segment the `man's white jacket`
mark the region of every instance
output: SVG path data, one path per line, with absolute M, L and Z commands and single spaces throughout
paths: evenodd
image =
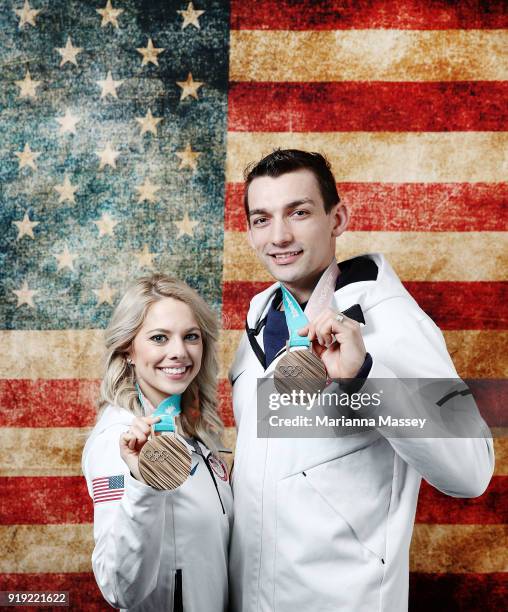
M 230 584 L 232 612 L 293 612 L 297 611 L 396 612 L 408 609 L 409 551 L 418 493 L 422 477 L 439 490 L 454 497 L 480 496 L 490 481 L 494 465 L 493 443 L 471 395 L 456 399 L 467 418 L 476 419 L 487 432 L 486 438 L 388 438 L 378 429 L 338 438 L 257 438 L 256 379 L 271 376 L 280 355 L 265 371 L 244 333 L 229 375 L 233 386 L 233 404 L 238 433 L 233 476 L 235 515 L 230 554 Z M 378 265 L 378 280 L 351 283 L 335 292 L 333 305 L 342 311 L 357 303 L 361 305 L 366 322 L 362 332 L 366 348 L 374 360 L 368 379 L 405 378 L 458 378 L 440 331 L 408 293 L 382 255 L 368 255 Z M 253 330 L 265 315 L 277 287 L 277 283 L 253 298 L 246 321 Z M 262 330 L 256 340 L 262 346 Z
M 188 445 L 192 455 L 191 474 L 184 484 L 172 491 L 158 491 L 132 477 L 119 452 L 119 436 L 128 428 L 134 417 L 132 413 L 120 408 L 109 406 L 101 416 L 84 448 L 82 466 L 90 495 L 94 501 L 94 532 L 95 546 L 92 557 L 93 570 L 99 587 L 106 600 L 114 607 L 131 610 L 157 612 L 204 612 L 226 612 L 228 604 L 227 568 L 230 527 L 232 520 L 232 494 L 225 466 L 218 459 L 212 458 L 208 449 L 199 442 L 200 455 L 192 445 Z M 108 477 L 116 477 L 112 489 L 107 492 Z M 122 476 L 125 487 L 124 494 L 117 488 Z

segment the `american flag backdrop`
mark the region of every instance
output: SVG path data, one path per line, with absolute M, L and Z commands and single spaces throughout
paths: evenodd
M 243 168 L 277 146 L 323 151 L 332 163 L 341 196 L 352 212 L 351 230 L 338 240 L 338 259 L 369 251 L 385 253 L 411 293 L 442 329 L 460 375 L 466 378 L 504 378 L 507 373 L 508 299 L 506 230 L 508 115 L 508 9 L 504 0 L 330 0 L 326 1 L 256 0 L 4 0 L 0 8 L 0 160 L 2 297 L 0 303 L 0 516 L 0 590 L 67 590 L 74 610 L 107 610 L 91 573 L 93 509 L 80 470 L 81 449 L 94 420 L 101 356 L 101 332 L 128 281 L 154 269 L 175 274 L 193 285 L 222 317 L 220 394 L 222 414 L 232 445 L 235 437 L 226 374 L 242 330 L 249 299 L 271 280 L 249 251 L 245 234 L 241 184 Z M 496 472 L 488 491 L 478 500 L 456 500 L 422 485 L 411 552 L 410 610 L 500 610 L 506 606 L 508 561 L 508 443 L 501 436 L 496 441 Z M 112 482 L 112 491 L 119 491 L 123 483 Z

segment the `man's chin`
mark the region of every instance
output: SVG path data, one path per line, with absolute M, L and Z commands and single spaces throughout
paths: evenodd
M 276 280 L 284 282 L 293 282 L 298 280 L 302 276 L 299 272 L 300 267 L 295 264 L 279 265 L 273 262 L 269 262 L 269 264 L 267 267 L 268 271 Z

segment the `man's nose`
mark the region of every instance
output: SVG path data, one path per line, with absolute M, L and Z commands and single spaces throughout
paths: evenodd
M 272 222 L 271 229 L 271 242 L 275 245 L 281 245 L 293 242 L 293 237 L 289 223 L 284 219 L 276 219 L 274 218 Z

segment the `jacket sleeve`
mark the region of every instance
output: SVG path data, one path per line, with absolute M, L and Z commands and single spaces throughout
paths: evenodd
M 373 364 L 367 380 L 367 388 L 371 381 L 375 386 L 384 381 L 389 385 L 388 379 L 398 379 L 394 388 L 395 401 L 383 402 L 377 414 L 391 415 L 398 418 L 417 417 L 427 418 L 429 426 L 424 432 L 430 432 L 432 437 L 404 436 L 397 437 L 387 428 L 379 428 L 399 456 L 419 473 L 424 479 L 443 493 L 456 497 L 476 497 L 482 494 L 488 486 L 494 470 L 494 451 L 492 437 L 489 429 L 479 412 L 473 397 L 466 385 L 458 376 L 446 347 L 444 339 L 439 329 L 422 311 L 419 318 L 405 317 L 397 321 L 397 329 L 402 330 L 386 340 L 390 343 L 385 355 L 372 354 Z
M 125 426 L 113 426 L 97 436 L 90 447 L 83 467 L 89 491 L 92 496 L 92 479 L 108 476 L 124 475 L 125 490 L 122 498 L 118 500 L 94 503 L 94 535 L 95 545 L 92 557 L 92 566 L 98 586 L 108 603 L 117 608 L 130 608 L 142 602 L 156 587 L 159 570 L 162 540 L 161 535 L 165 528 L 165 503 L 168 492 L 163 491 L 159 492 L 133 478 L 120 455 L 118 439 L 121 433 L 125 430 Z

